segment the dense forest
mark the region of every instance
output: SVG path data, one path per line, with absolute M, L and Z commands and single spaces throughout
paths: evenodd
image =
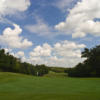
M 13 56 L 8 53 L 7 52 L 6 54 L 4 49 L 0 49 L 0 71 L 7 72 L 21 73 L 26 74 L 38 76 L 43 76 L 43 75 L 48 73 L 49 71 L 47 66 L 43 65 L 33 65 L 25 62 L 21 62 L 20 59 L 17 58 Z
M 68 72 L 68 76 L 75 77 L 100 77 L 100 45 L 99 45 L 95 47 L 90 49 L 86 48 L 84 50 L 82 53 L 82 59 L 83 57 L 87 59 L 82 63 L 77 64 L 74 68 L 70 68 L 65 71 L 67 74 Z

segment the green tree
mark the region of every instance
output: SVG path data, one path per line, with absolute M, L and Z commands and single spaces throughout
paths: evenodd
M 99 45 L 95 47 L 90 49 L 85 48 L 83 52 L 82 53 L 82 57 L 85 57 L 87 59 L 82 63 L 80 63 L 73 68 L 71 68 L 67 71 L 69 76 L 80 77 L 92 77 L 90 76 L 95 77 L 100 77 L 100 45 Z

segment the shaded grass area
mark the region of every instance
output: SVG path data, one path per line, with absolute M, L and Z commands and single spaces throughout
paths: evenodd
M 63 77 L 57 78 L 59 77 L 36 77 L 19 74 L 9 73 L 0 73 L 0 100 L 100 100 L 100 78 L 71 78 Z

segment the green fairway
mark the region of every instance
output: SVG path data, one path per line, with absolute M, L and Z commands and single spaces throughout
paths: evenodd
M 62 78 L 67 76 L 67 74 L 65 73 L 58 73 L 50 71 L 48 74 L 44 75 L 46 77 L 50 77 L 55 78 L 53 77 L 58 78 Z
M 7 73 L 0 73 L 0 100 L 100 100 L 100 78 L 75 78 L 59 77 L 61 78 L 55 77 L 36 77 L 24 75 L 19 74 Z

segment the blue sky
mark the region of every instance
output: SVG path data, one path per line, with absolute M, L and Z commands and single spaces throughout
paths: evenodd
M 99 44 L 100 40 L 100 21 L 99 23 L 100 15 L 100 10 L 99 12 L 100 7 L 99 0 L 94 0 L 96 1 L 90 0 L 1 0 L 0 3 L 0 45 L 8 52 L 16 57 L 21 58 L 22 61 L 25 61 L 34 64 L 45 64 L 50 66 L 67 67 L 72 67 L 76 65 L 78 63 L 83 61 L 84 60 L 81 56 L 81 52 L 85 47 L 90 48 L 94 46 Z

